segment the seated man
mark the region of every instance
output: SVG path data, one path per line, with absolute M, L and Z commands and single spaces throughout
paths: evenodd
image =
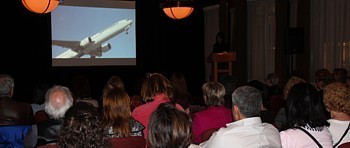
M 58 138 L 59 132 L 63 124 L 63 119 L 67 110 L 73 105 L 73 98 L 70 91 L 67 87 L 61 86 L 56 85 L 49 89 L 46 94 L 45 101 L 45 110 L 48 115 L 49 115 L 50 119 L 37 123 L 38 131 L 38 142 L 37 144 L 38 146 L 52 143 L 56 143 Z
M 30 104 L 19 102 L 12 99 L 14 86 L 14 79 L 10 75 L 4 74 L 0 74 L 0 136 L 0 147 L 5 147 L 9 146 L 22 147 L 26 146 L 30 147 L 34 145 L 30 140 L 26 144 L 26 138 L 31 138 L 27 135 L 30 133 L 31 129 L 34 124 L 34 117 L 32 109 Z
M 234 122 L 227 124 L 225 128 L 221 128 L 211 136 L 209 140 L 200 144 L 201 148 L 225 148 L 228 146 L 238 148 L 249 147 L 253 148 L 260 147 L 279 148 L 281 147 L 281 143 L 279 131 L 271 124 L 262 122 L 259 116 L 261 110 L 262 102 L 262 98 L 260 92 L 256 88 L 249 86 L 241 86 L 234 91 L 232 95 L 232 102 L 233 104 L 232 111 L 234 119 Z

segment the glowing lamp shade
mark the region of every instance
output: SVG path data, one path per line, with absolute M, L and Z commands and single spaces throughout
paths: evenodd
M 42 14 L 51 12 L 53 10 L 58 6 L 59 2 L 59 0 L 22 0 L 22 4 L 30 11 L 36 13 Z
M 165 14 L 169 17 L 173 19 L 182 19 L 188 17 L 192 13 L 194 9 L 191 1 L 183 1 L 177 0 L 179 1 L 174 1 L 170 0 L 170 1 L 165 2 L 163 6 L 163 10 Z

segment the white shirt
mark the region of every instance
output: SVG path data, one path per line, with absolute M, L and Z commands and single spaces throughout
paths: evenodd
M 350 121 L 342 121 L 333 119 L 329 119 L 328 122 L 330 123 L 329 130 L 332 135 L 333 143 L 333 145 L 337 143 L 348 127 L 350 122 Z M 350 129 L 342 140 L 337 146 L 337 147 L 341 144 L 346 142 L 350 142 Z
M 279 132 L 274 126 L 268 123 L 262 123 L 260 117 L 254 117 L 252 118 L 248 118 L 233 122 L 226 125 L 226 128 L 221 128 L 211 136 L 209 140 L 200 144 L 201 148 L 282 148 L 281 144 Z
M 189 144 L 191 145 L 187 148 L 200 148 L 199 145 L 193 144 Z

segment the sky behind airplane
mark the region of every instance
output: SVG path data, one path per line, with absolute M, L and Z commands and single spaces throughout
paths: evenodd
M 102 54 L 102 56 L 97 58 L 136 58 L 136 48 L 135 17 L 135 10 L 133 9 L 100 8 L 90 7 L 64 6 L 59 6 L 51 13 L 52 25 L 52 40 L 61 40 L 80 41 L 89 36 L 92 36 L 97 33 L 103 30 L 112 24 L 120 20 L 127 19 L 131 19 L 133 22 L 128 30 L 128 34 L 123 32 L 113 37 L 102 44 L 111 43 L 111 50 Z M 52 56 L 53 58 L 70 49 L 57 46 L 52 46 Z M 84 55 L 83 58 L 90 58 L 90 55 Z

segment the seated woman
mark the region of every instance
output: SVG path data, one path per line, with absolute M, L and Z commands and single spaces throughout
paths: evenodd
M 149 128 L 148 133 L 148 147 L 151 148 L 199 148 L 199 146 L 191 143 L 191 119 L 189 115 L 185 112 L 176 108 L 174 104 L 169 102 L 167 102 L 159 105 L 155 111 L 151 114 L 150 119 L 148 125 Z
M 350 87 L 343 83 L 339 82 L 335 82 L 335 83 L 329 85 L 324 88 L 324 92 L 323 101 L 327 109 L 330 113 L 332 118 L 327 121 L 330 123 L 329 130 L 331 132 L 333 140 L 333 147 L 337 147 L 344 143 L 349 142 L 350 142 L 350 129 L 349 131 L 350 125 Z
M 212 82 L 207 82 L 202 85 L 202 86 L 204 101 L 207 107 L 206 109 L 195 113 L 193 116 L 192 128 L 193 132 L 192 141 L 197 144 L 203 142 L 201 137 L 204 132 L 209 129 L 225 127 L 227 123 L 231 123 L 233 121 L 232 116 L 231 110 L 225 107 L 224 104 L 225 99 L 224 101 L 225 90 L 224 86 L 220 83 L 219 82 L 211 81 Z
M 141 91 L 141 97 L 146 103 L 141 105 L 137 107 L 132 111 L 132 115 L 136 120 L 141 122 L 145 127 L 144 131 L 143 129 L 145 139 L 147 140 L 148 123 L 151 113 L 157 108 L 159 104 L 167 102 L 172 102 L 174 97 L 173 94 L 172 87 L 170 81 L 163 75 L 159 73 L 153 73 L 146 76 L 149 77 L 142 82 Z M 184 110 L 180 105 L 176 103 L 176 108 L 181 109 L 179 110 Z
M 188 92 L 186 79 L 184 74 L 180 72 L 173 72 L 170 78 L 170 82 L 173 88 L 174 97 L 175 101 L 176 102 L 182 106 L 185 110 L 191 105 L 191 94 Z
M 113 140 L 115 145 L 118 146 L 118 138 L 135 137 L 137 139 L 143 140 L 136 143 L 133 145 L 140 145 L 136 147 L 145 147 L 146 142 L 144 138 L 143 131 L 145 127 L 138 121 L 134 119 L 131 115 L 130 99 L 127 93 L 123 89 L 119 88 L 114 88 L 109 90 L 105 90 L 103 96 L 103 113 L 104 127 L 107 131 L 108 138 L 117 138 Z
M 104 147 L 110 147 L 110 141 L 108 137 L 104 133 L 104 129 L 101 122 L 102 122 L 99 116 L 97 109 L 90 104 L 86 102 L 78 102 L 72 106 L 66 113 L 63 126 L 60 133 L 58 141 L 58 147 L 66 147 L 64 148 L 72 147 L 76 147 L 74 148 L 81 147 L 87 148 Z
M 309 83 L 302 82 L 297 84 L 296 84 L 291 88 L 287 98 L 286 107 L 286 111 L 287 119 L 282 127 L 282 131 L 280 133 L 282 145 L 283 148 L 310 147 L 333 147 L 332 142 L 332 138 L 331 134 L 328 129 L 327 117 L 323 110 L 323 102 L 319 98 L 317 90 L 313 85 Z

